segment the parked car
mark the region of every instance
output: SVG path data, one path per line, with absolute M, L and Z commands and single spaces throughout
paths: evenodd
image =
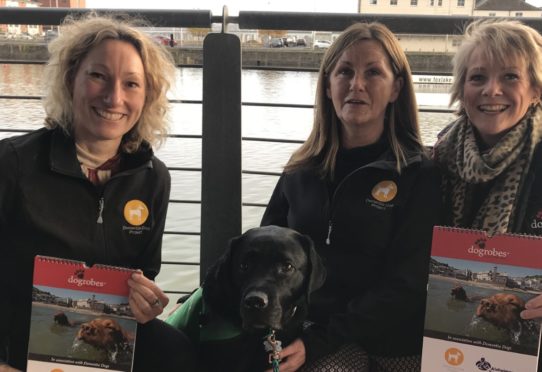
M 296 42 L 295 38 L 289 37 L 282 37 L 283 45 L 286 47 L 291 47 L 296 46 Z
M 299 38 L 301 39 L 297 39 L 296 44 L 296 46 L 301 47 L 306 47 L 307 45 L 306 41 L 304 40 L 306 39 Z
M 284 45 L 283 40 L 280 38 L 272 38 L 270 41 L 269 46 L 273 48 L 279 47 L 283 47 Z
M 160 35 L 156 35 L 151 38 L 157 43 L 166 46 L 170 46 L 172 47 L 177 45 L 177 41 L 173 40 L 170 38 Z
M 326 40 L 316 40 L 315 42 L 314 40 L 313 46 L 315 49 L 324 48 L 329 48 L 331 44 L 331 42 Z

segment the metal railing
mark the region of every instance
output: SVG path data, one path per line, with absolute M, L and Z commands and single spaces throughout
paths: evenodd
M 240 29 L 253 29 L 341 31 L 354 22 L 377 21 L 386 24 L 394 33 L 425 34 L 461 34 L 466 24 L 472 21 L 474 17 L 340 14 L 320 13 L 266 12 L 241 11 L 238 16 L 229 17 L 225 7 L 221 16 L 215 16 L 208 10 L 130 10 L 100 9 L 98 13 L 121 14 L 146 19 L 155 27 L 199 27 L 210 28 L 213 24 L 222 23 L 222 33 L 209 33 L 203 44 L 203 97 L 202 101 L 171 100 L 175 103 L 202 103 L 202 136 L 172 135 L 177 138 L 202 138 L 202 168 L 169 167 L 174 171 L 201 171 L 201 233 L 193 232 L 165 231 L 166 234 L 200 235 L 200 279 L 220 254 L 230 238 L 241 233 L 242 206 L 266 206 L 258 203 L 241 203 L 241 174 L 274 175 L 279 173 L 241 170 L 241 140 L 297 143 L 301 141 L 258 138 L 253 137 L 241 138 L 241 106 L 272 106 L 302 108 L 311 108 L 313 105 L 274 104 L 255 102 L 241 102 L 241 72 L 242 66 L 240 41 L 236 36 L 224 32 L 229 24 L 237 24 Z M 0 8 L 0 24 L 27 24 L 58 25 L 68 14 L 89 12 L 89 9 L 45 8 Z M 542 18 L 521 18 L 523 22 L 538 30 L 542 30 Z M 39 97 L 3 95 L 0 99 L 39 99 Z M 198 203 L 200 201 L 172 199 L 170 203 Z M 163 261 L 168 264 L 197 265 L 197 262 L 177 262 Z M 435 109 L 428 112 L 449 112 L 449 110 Z M 184 291 L 168 291 L 172 293 Z

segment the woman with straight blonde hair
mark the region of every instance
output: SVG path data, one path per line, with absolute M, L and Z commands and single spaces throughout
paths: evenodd
M 484 230 L 491 235 L 502 233 L 517 233 L 535 235 L 542 235 L 542 111 L 541 103 L 542 91 L 542 36 L 534 29 L 516 20 L 491 19 L 476 21 L 467 27 L 463 41 L 453 60 L 454 78 L 451 94 L 451 103 L 458 103 L 458 118 L 446 128 L 434 147 L 435 161 L 442 167 L 445 217 L 447 225 Z M 542 294 L 529 300 L 520 314 L 523 319 L 542 318 Z M 538 370 L 542 371 L 540 357 Z
M 312 132 L 304 144 L 293 154 L 276 186 L 262 221 L 262 225 L 272 224 L 290 227 L 310 236 L 323 259 L 328 273 L 324 287 L 312 294 L 309 312 L 310 325 L 301 337 L 282 351 L 281 371 L 294 371 L 302 367 L 302 371 L 419 371 L 420 365 L 426 291 L 432 228 L 438 221 L 440 200 L 439 175 L 426 156 L 419 134 L 416 103 L 410 70 L 406 57 L 394 35 L 384 25 L 377 23 L 351 25 L 335 40 L 324 56 L 318 79 Z

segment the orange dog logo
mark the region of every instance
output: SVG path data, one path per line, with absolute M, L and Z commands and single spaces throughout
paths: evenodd
M 145 223 L 149 215 L 149 211 L 146 205 L 142 201 L 134 199 L 127 202 L 124 208 L 124 216 L 127 222 L 133 226 L 139 226 Z
M 373 187 L 372 191 L 372 195 L 375 200 L 382 202 L 388 202 L 394 199 L 397 194 L 397 185 L 392 181 L 382 181 Z
M 445 359 L 447 363 L 453 366 L 457 366 L 462 364 L 464 360 L 464 356 L 461 350 L 460 350 L 456 348 L 450 348 L 446 350 L 445 355 Z

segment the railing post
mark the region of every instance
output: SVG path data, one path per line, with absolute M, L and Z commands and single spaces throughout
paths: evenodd
M 202 115 L 202 183 L 200 274 L 200 281 L 202 281 L 208 269 L 221 254 L 226 247 L 229 239 L 241 233 L 241 50 L 239 38 L 233 34 L 219 33 L 211 33 L 204 39 L 203 50 L 203 92 Z

